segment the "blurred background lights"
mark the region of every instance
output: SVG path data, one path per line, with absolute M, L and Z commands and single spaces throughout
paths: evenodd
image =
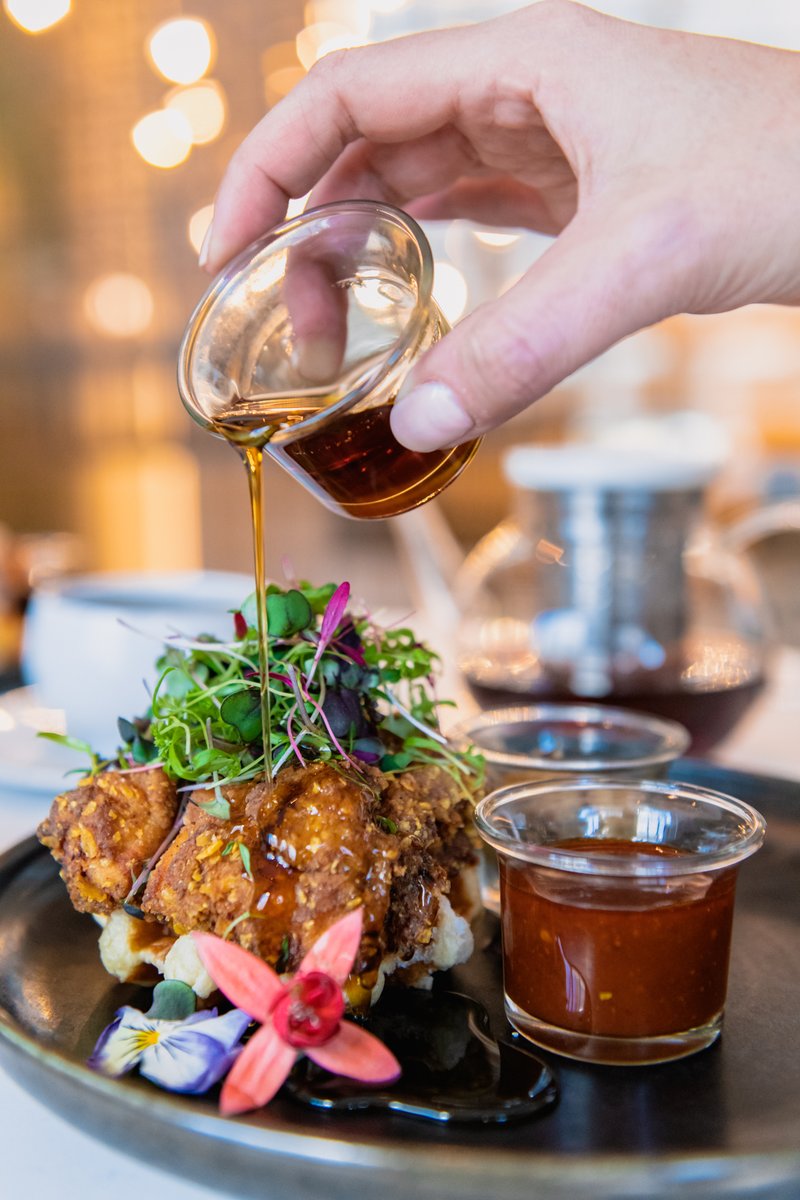
M 371 22 L 371 7 L 368 0 L 308 0 L 304 8 L 304 19 L 306 25 L 323 22 L 334 22 L 345 26 L 353 32 L 363 37 L 367 37 Z
M 369 0 L 369 7 L 372 13 L 385 14 L 395 13 L 405 6 L 407 0 Z
M 438 260 L 434 267 L 434 277 L 433 296 L 448 322 L 453 325 L 462 315 L 466 307 L 468 292 L 467 282 L 462 272 L 452 264 Z
M 264 78 L 265 99 L 268 105 L 273 105 L 286 95 L 305 76 L 305 69 L 298 60 L 295 40 L 275 43 L 264 51 L 261 57 L 261 67 Z
M 207 80 L 193 85 L 174 89 L 165 100 L 165 106 L 168 110 L 180 112 L 187 120 L 191 129 L 192 142 L 197 145 L 207 144 L 219 136 L 224 126 L 226 117 L 226 104 L 224 92 L 216 81 Z
M 171 108 L 149 113 L 136 124 L 131 134 L 134 146 L 140 155 L 148 164 L 164 169 L 175 167 L 185 160 L 189 153 L 193 142 L 193 131 L 188 119 L 182 112 Z
M 213 216 L 213 204 L 208 204 L 199 209 L 191 215 L 188 224 L 188 235 L 190 243 L 197 254 L 199 254 L 207 230 Z
M 485 230 L 474 230 L 474 237 L 482 244 L 488 247 L 495 248 L 504 248 L 512 245 L 518 241 L 520 235 L 516 233 L 505 233 L 497 231 Z
M 86 317 L 93 329 L 105 336 L 117 338 L 133 337 L 144 332 L 151 322 L 154 309 L 152 293 L 146 283 L 137 276 L 125 273 L 112 273 L 97 278 L 90 284 L 85 293 L 83 306 Z
M 15 24 L 26 32 L 33 33 L 41 32 L 53 26 L 67 15 L 71 8 L 71 0 L 3 0 L 4 9 Z
M 306 73 L 304 67 L 299 66 L 280 68 L 268 73 L 265 78 L 265 98 L 268 104 L 272 105 L 285 96 L 304 78 Z
M 186 85 L 197 82 L 209 70 L 214 52 L 213 33 L 206 22 L 198 18 L 185 17 L 164 22 L 150 36 L 148 48 L 152 62 L 161 75 L 172 82 Z
M 308 70 L 326 54 L 336 49 L 345 49 L 364 44 L 365 36 L 340 22 L 324 21 L 307 26 L 298 33 L 296 40 L 297 56 L 304 68 Z
M 498 295 L 503 295 L 518 283 L 519 283 L 526 272 L 519 272 L 512 275 L 501 283 L 498 289 Z

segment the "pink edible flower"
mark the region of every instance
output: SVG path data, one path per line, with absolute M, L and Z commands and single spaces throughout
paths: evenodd
M 224 1115 L 233 1115 L 263 1106 L 273 1098 L 301 1053 L 329 1072 L 373 1084 L 394 1082 L 400 1075 L 400 1066 L 393 1054 L 376 1037 L 352 1022 L 342 1021 L 345 1005 L 342 987 L 352 969 L 361 939 L 362 909 L 344 916 L 317 939 L 292 978 L 285 982 L 265 962 L 239 946 L 210 934 L 193 933 L 200 957 L 216 985 L 233 1004 L 261 1024 L 235 1062 L 223 1085 L 219 1106 Z

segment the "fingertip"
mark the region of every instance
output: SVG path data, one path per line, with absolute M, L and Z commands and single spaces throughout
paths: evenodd
M 392 431 L 397 440 L 407 448 L 417 452 L 427 452 L 457 444 L 475 432 L 475 423 L 473 418 L 466 410 L 461 399 L 450 386 L 440 381 L 429 381 L 415 386 L 411 384 L 400 391 L 390 417 Z

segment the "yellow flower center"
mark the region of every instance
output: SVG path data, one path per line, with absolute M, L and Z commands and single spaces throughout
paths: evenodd
M 158 1044 L 161 1035 L 157 1029 L 137 1031 L 135 1035 L 135 1045 L 137 1053 L 142 1053 L 147 1049 Z

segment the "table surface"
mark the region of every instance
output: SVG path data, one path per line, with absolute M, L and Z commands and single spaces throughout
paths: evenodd
M 9 1196 L 59 1194 L 84 1200 L 141 1200 L 142 1195 L 173 1200 L 202 1200 L 226 1194 L 190 1183 L 113 1150 L 76 1130 L 33 1100 L 7 1074 L 0 1072 L 0 1111 L 3 1115 L 0 1143 L 4 1148 L 4 1194 Z M 714 759 L 728 766 L 800 781 L 800 746 L 796 730 L 800 727 L 800 651 L 785 649 L 777 659 L 771 682 L 727 742 L 719 747 Z M 49 797 L 42 794 L 27 796 L 0 791 L 0 852 L 32 832 L 49 807 Z

